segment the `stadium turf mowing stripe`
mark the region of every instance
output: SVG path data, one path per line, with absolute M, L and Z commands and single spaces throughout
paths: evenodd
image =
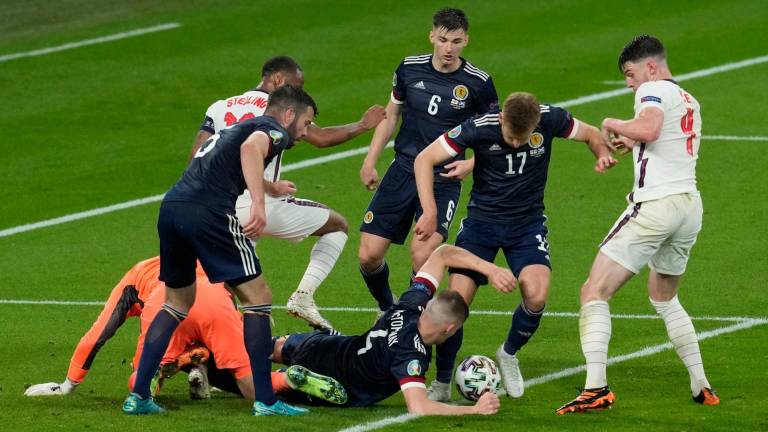
M 0 62 L 4 62 L 20 58 L 41 56 L 57 52 L 69 50 L 91 45 L 110 42 L 127 38 L 134 37 L 157 32 L 169 30 L 181 27 L 180 23 L 172 22 L 155 26 L 128 31 L 109 35 L 65 44 L 31 51 L 0 55 Z
M 0 238 L 38 229 L 75 221 L 147 204 L 161 201 L 165 194 L 160 194 L 102 207 L 46 220 L 0 230 Z M 368 153 L 368 146 L 334 153 L 330 155 L 309 159 L 286 165 L 282 168 L 282 172 L 288 172 Z M 703 140 L 748 141 L 768 141 L 768 136 L 742 136 L 720 135 L 703 135 Z M 393 141 L 386 145 L 388 149 L 393 146 Z
M 11 299 L 0 299 L 0 305 L 4 304 L 13 305 L 51 305 L 74 306 L 102 306 L 106 303 L 102 301 L 83 301 L 49 300 Z M 768 317 L 732 316 L 700 316 L 691 318 L 692 320 L 707 321 L 738 322 L 742 322 L 752 320 L 768 320 Z M 318 306 L 318 310 L 333 312 L 370 313 L 379 313 L 379 308 L 352 307 L 342 306 L 322 307 Z M 647 319 L 656 320 L 661 319 L 658 315 L 644 314 L 611 314 L 611 318 L 622 319 Z M 511 316 L 513 311 L 489 310 L 471 310 L 470 315 L 505 316 Z M 577 318 L 581 315 L 577 312 L 553 312 L 547 311 L 544 315 L 550 317 Z M 287 307 L 278 305 L 273 305 L 273 309 L 283 310 Z
M 392 425 L 405 423 L 411 421 L 421 416 L 406 413 L 398 416 L 388 417 L 375 421 L 341 429 L 340 432 L 365 432 L 380 429 Z M 768 319 L 747 319 L 738 323 L 708 331 L 698 333 L 699 341 L 701 341 L 722 335 L 748 329 L 756 326 L 768 324 Z M 608 359 L 608 366 L 627 361 L 643 357 L 654 355 L 673 348 L 671 342 L 661 344 L 653 345 L 630 353 L 612 357 Z M 586 365 L 581 365 L 576 367 L 568 368 L 552 373 L 526 380 L 524 388 L 528 388 L 566 377 L 578 374 L 586 370 Z

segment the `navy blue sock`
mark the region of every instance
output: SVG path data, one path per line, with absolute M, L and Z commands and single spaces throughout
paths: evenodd
M 150 326 L 145 337 L 144 345 L 134 383 L 133 392 L 145 399 L 149 398 L 151 394 L 150 388 L 152 380 L 158 368 L 172 336 L 180 321 L 186 318 L 186 314 L 182 313 L 175 309 L 169 306 L 164 304 L 162 309 L 157 313 Z
M 273 343 L 271 336 L 270 318 L 271 304 L 243 306 L 244 315 L 243 320 L 245 345 L 250 361 L 255 393 L 255 400 L 269 406 L 274 404 L 277 400 L 271 383 L 271 359 Z
M 456 358 L 462 344 L 463 338 L 463 326 L 454 335 L 449 338 L 442 344 L 436 347 L 436 380 L 442 383 L 450 383 L 453 375 L 453 370 Z
M 510 354 L 514 354 L 526 344 L 538 328 L 543 314 L 544 308 L 535 312 L 528 310 L 522 301 L 515 310 L 512 321 L 512 325 L 509 331 L 507 339 L 504 344 L 504 350 Z
M 392 294 L 389 283 L 389 269 L 386 260 L 380 267 L 372 272 L 368 273 L 361 268 L 360 271 L 367 286 L 370 292 L 377 302 L 380 310 L 384 311 L 393 305 Z

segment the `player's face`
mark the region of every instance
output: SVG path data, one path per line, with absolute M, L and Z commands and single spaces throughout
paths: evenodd
M 430 41 L 434 47 L 433 55 L 440 66 L 447 67 L 455 66 L 460 60 L 460 56 L 464 48 L 468 42 L 468 34 L 462 29 L 448 31 L 445 27 L 439 27 L 432 30 L 429 35 Z
M 294 140 L 299 140 L 306 136 L 308 127 L 312 122 L 314 118 L 314 111 L 312 107 L 307 107 L 301 115 L 296 115 L 292 123 L 288 126 L 287 130 Z
M 530 138 L 534 131 L 535 127 L 523 133 L 515 133 L 510 125 L 504 121 L 503 113 L 499 113 L 499 118 L 501 125 L 502 131 L 502 135 L 506 143 L 513 148 L 517 148 L 521 147 L 525 145 L 529 142 Z
M 649 59 L 644 59 L 637 62 L 627 62 L 622 66 L 622 70 L 625 79 L 626 85 L 634 91 L 636 91 L 639 86 L 644 83 L 651 80 L 651 65 Z

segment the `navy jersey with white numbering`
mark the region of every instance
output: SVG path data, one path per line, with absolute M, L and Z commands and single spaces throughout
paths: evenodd
M 543 218 L 544 206 L 544 194 L 552 148 L 552 140 L 557 137 L 572 138 L 578 131 L 578 124 L 568 111 L 549 105 L 541 105 L 541 118 L 529 141 L 519 148 L 513 148 L 503 140 L 498 111 L 470 119 L 442 135 L 439 140 L 449 154 L 456 155 L 468 148 L 473 149 L 475 160 L 473 175 L 473 185 L 468 206 L 468 217 L 487 222 L 503 221 L 508 223 L 523 224 Z
M 179 181 L 168 192 L 164 198 L 164 202 L 198 202 L 210 207 L 234 211 L 236 199 L 246 188 L 241 162 L 241 145 L 253 132 L 263 132 L 269 140 L 269 150 L 264 162 L 265 166 L 276 156 L 293 144 L 292 139 L 286 130 L 271 116 L 261 116 L 241 122 L 230 128 L 224 129 L 207 140 L 195 155 Z
M 411 386 L 425 387 L 425 375 L 430 363 L 432 349 L 424 344 L 418 331 L 418 319 L 435 290 L 433 283 L 421 277 L 416 277 L 409 290 L 400 298 L 399 302 L 386 311 L 367 332 L 360 336 L 348 337 L 341 337 L 337 353 L 340 376 L 335 376 L 356 398 L 356 405 L 365 406 L 375 403 Z
M 432 64 L 432 54 L 404 58 L 394 74 L 391 102 L 402 106 L 402 124 L 395 140 L 396 161 L 410 173 L 413 173 L 413 162 L 418 153 L 440 136 L 443 132 L 473 116 L 485 113 L 498 107 L 498 98 L 491 76 L 461 58 L 461 65 L 455 72 L 445 73 L 437 71 Z M 442 171 L 443 167 L 436 167 L 436 172 Z

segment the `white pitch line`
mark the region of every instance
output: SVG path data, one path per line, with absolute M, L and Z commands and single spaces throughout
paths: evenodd
M 0 299 L 0 305 L 4 304 L 19 305 L 48 305 L 83 306 L 102 306 L 106 303 L 102 301 L 83 301 L 49 300 L 13 299 Z M 741 322 L 751 320 L 768 320 L 768 317 L 730 316 L 701 316 L 697 317 L 691 317 L 692 320 L 707 321 L 734 322 Z M 380 310 L 375 308 L 337 306 L 317 308 L 322 311 L 337 312 L 366 313 L 376 313 Z M 656 320 L 661 319 L 658 315 L 646 314 L 612 314 L 611 317 L 617 319 L 647 319 Z M 506 316 L 511 316 L 513 311 L 489 310 L 471 310 L 469 315 Z M 551 312 L 547 311 L 544 316 L 567 318 L 577 318 L 581 315 L 577 312 Z M 285 306 L 277 305 L 273 305 L 273 309 L 285 309 Z
M 133 200 L 126 202 L 86 211 L 38 222 L 0 230 L 0 238 L 20 233 L 103 214 L 161 200 L 163 195 L 156 195 L 150 197 Z M 738 62 L 730 63 L 681 75 L 675 78 L 679 81 L 706 76 L 763 63 L 768 62 L 768 56 L 762 56 Z M 307 167 L 360 154 L 367 152 L 368 147 L 363 147 L 294 163 L 284 167 L 283 171 L 293 170 Z M 581 97 L 560 102 L 553 104 L 562 107 L 574 106 L 605 99 L 629 93 L 630 89 L 624 88 Z
M 365 432 L 374 430 L 397 424 L 402 424 L 420 417 L 408 413 L 397 416 L 386 417 L 379 420 L 342 429 L 338 432 Z M 742 322 L 713 330 L 698 333 L 699 342 L 701 341 L 724 334 L 736 332 L 760 325 L 768 324 L 768 319 L 749 319 Z M 637 351 L 609 358 L 608 363 L 609 366 L 619 363 L 656 354 L 666 350 L 672 349 L 672 344 L 668 342 L 662 344 L 646 347 Z M 553 373 L 544 375 L 527 380 L 525 383 L 526 388 L 556 380 L 562 378 L 578 374 L 586 370 L 584 365 L 576 367 L 569 368 Z
M 137 29 L 96 38 L 88 39 L 56 46 L 31 51 L 0 55 L 0 62 L 3 62 L 20 58 L 40 56 L 62 51 L 79 48 L 85 46 L 109 42 L 156 32 L 164 31 L 181 27 L 181 23 L 172 22 L 150 27 Z
M 768 62 L 768 55 L 767 55 L 730 63 L 687 73 L 681 75 L 677 75 L 673 78 L 679 82 L 697 78 L 704 77 Z M 568 100 L 556 103 L 554 105 L 565 107 L 578 105 L 606 99 L 630 93 L 632 90 L 628 88 L 623 88 L 614 90 L 597 93 Z
M 714 140 L 737 141 L 768 141 L 768 136 L 742 136 L 720 135 L 703 135 L 702 138 L 704 140 Z

